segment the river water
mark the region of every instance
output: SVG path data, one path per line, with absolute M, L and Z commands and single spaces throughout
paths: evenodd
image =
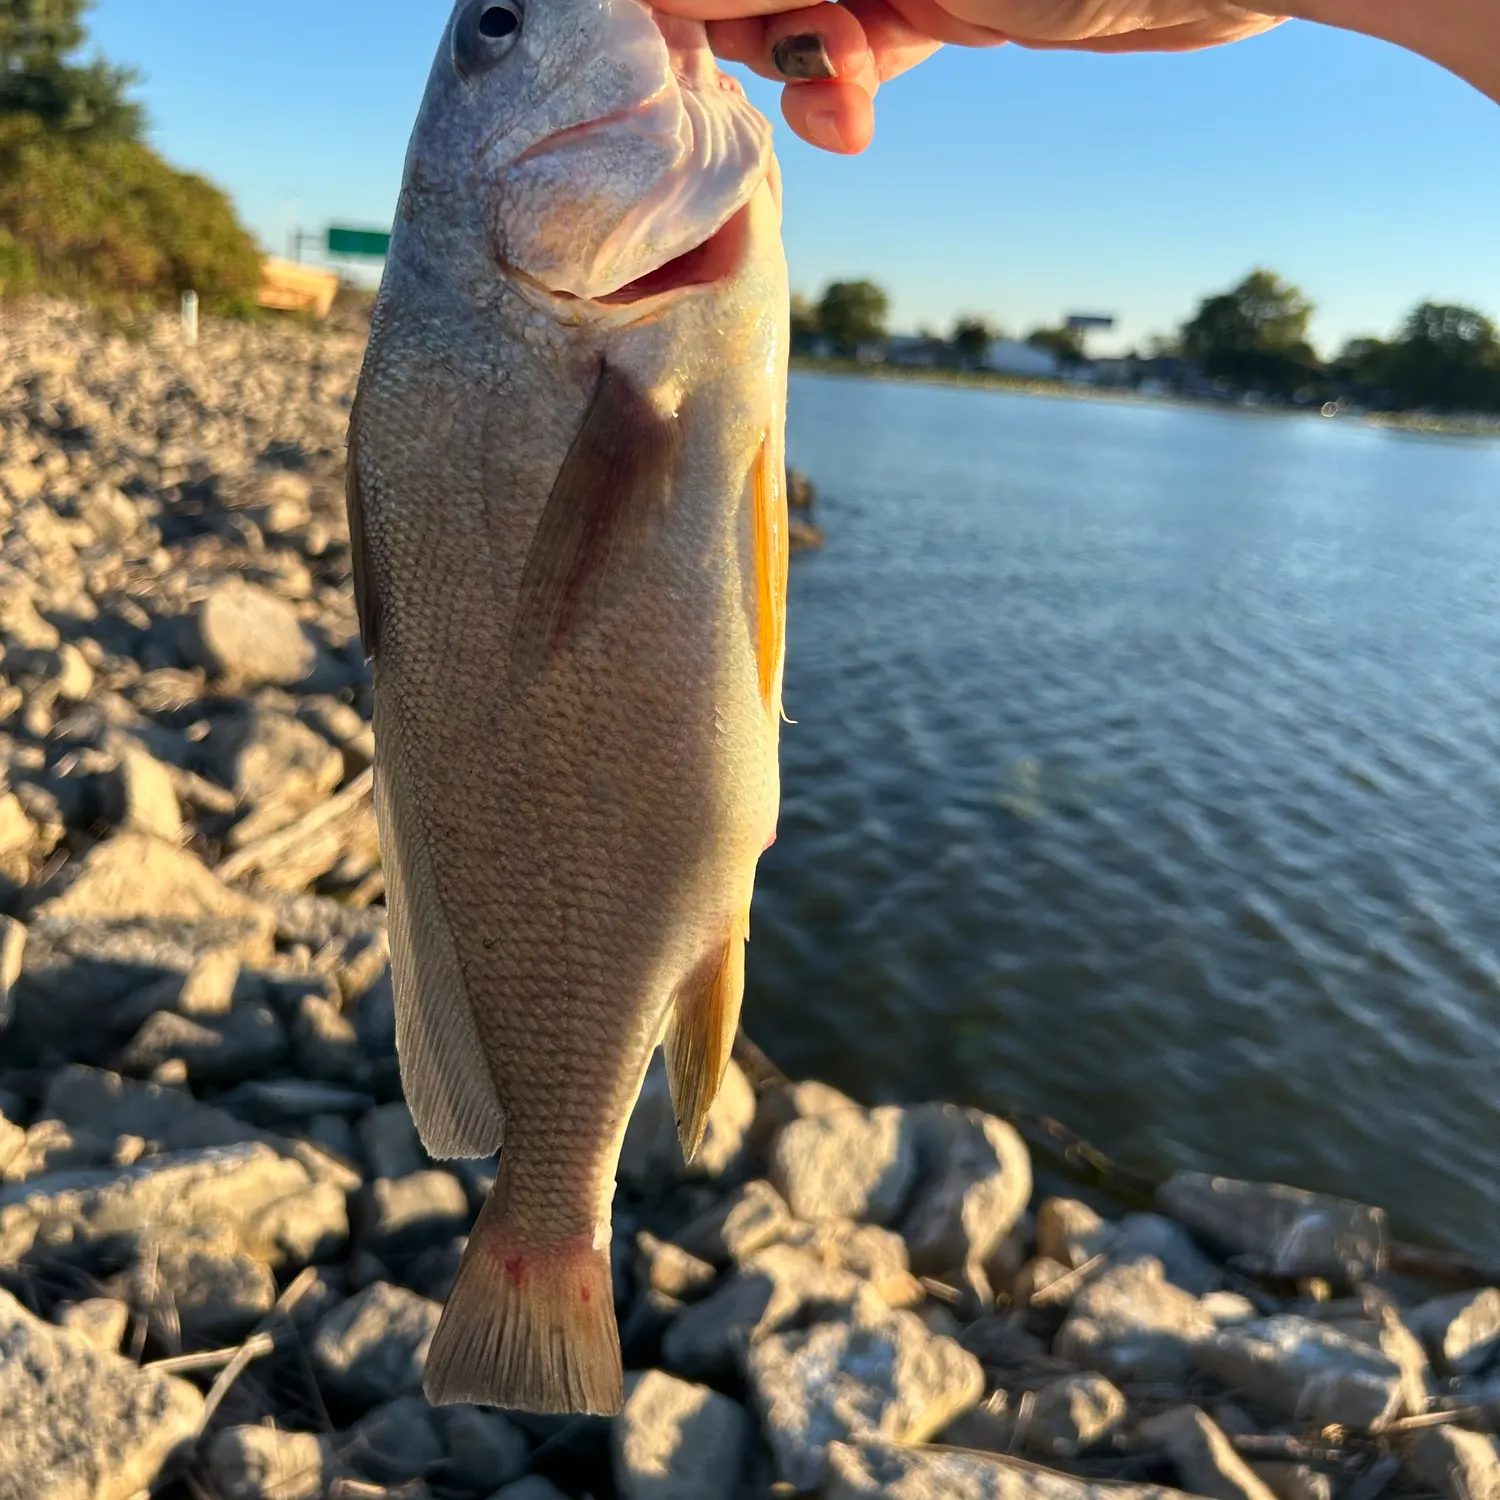
M 781 837 L 764 859 L 754 912 L 746 1016 L 749 1031 L 787 1072 L 826 1077 L 867 1102 L 931 1099 L 1050 1112 L 1127 1165 L 1156 1174 L 1187 1166 L 1344 1192 L 1387 1205 L 1404 1231 L 1495 1252 L 1500 1231 L 1500 443 L 1401 436 L 1341 420 L 1051 399 L 832 377 L 793 376 L 788 451 L 818 485 L 828 547 L 792 563 Z

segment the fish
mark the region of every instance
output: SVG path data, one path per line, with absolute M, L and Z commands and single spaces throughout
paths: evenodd
M 373 677 L 375 806 L 384 863 L 400 1075 L 421 1140 L 434 1159 L 500 1157 L 427 1354 L 423 1388 L 433 1403 L 472 1402 L 543 1413 L 615 1413 L 623 1376 L 609 1258 L 614 1181 L 624 1130 L 656 1048 L 663 1048 L 682 1152 L 691 1160 L 728 1065 L 740 1011 L 755 868 L 776 833 L 788 553 L 784 450 L 789 308 L 778 173 L 769 124 L 713 60 L 702 24 L 656 13 L 640 0 L 459 0 L 447 22 L 408 148 L 392 236 L 350 421 L 346 485 L 356 616 Z

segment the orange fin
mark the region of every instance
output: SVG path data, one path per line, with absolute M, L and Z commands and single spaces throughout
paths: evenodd
M 676 414 L 663 414 L 625 373 L 603 362 L 599 381 L 579 432 L 557 476 L 534 535 L 523 572 L 517 616 L 512 635 L 512 672 L 524 682 L 541 672 L 560 643 L 598 611 L 631 575 L 669 504 L 678 469 L 682 441 L 681 422 Z
M 767 432 L 752 470 L 752 518 L 754 546 L 756 607 L 755 640 L 761 697 L 769 714 L 774 718 L 781 714 L 780 688 L 785 646 L 785 620 L 789 558 L 789 535 L 784 471 L 778 447 Z
M 677 992 L 665 1044 L 666 1062 L 683 1160 L 691 1162 L 702 1140 L 710 1107 L 717 1096 L 730 1060 L 743 994 L 748 919 L 729 935 L 728 941 L 710 956 L 686 979 Z
M 364 495 L 359 465 L 356 429 L 358 406 L 357 400 L 351 417 L 345 486 L 355 604 L 363 651 L 367 662 L 375 657 L 378 639 L 378 613 L 369 556 L 364 510 Z
M 536 1413 L 614 1415 L 622 1405 L 622 1361 L 614 1309 L 608 1243 L 597 1247 L 588 1233 L 555 1244 L 530 1243 L 514 1233 L 506 1220 L 506 1175 L 502 1156 L 501 1171 L 475 1223 L 427 1357 L 423 1387 L 432 1404 L 477 1403 Z

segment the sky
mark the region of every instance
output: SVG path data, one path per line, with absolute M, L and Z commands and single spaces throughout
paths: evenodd
M 1177 327 L 1204 297 L 1262 264 L 1283 273 L 1317 304 L 1311 335 L 1328 352 L 1352 335 L 1389 333 L 1420 299 L 1466 302 L 1500 316 L 1500 108 L 1432 65 L 1377 42 L 1297 22 L 1251 42 L 1190 56 L 1136 57 L 950 49 L 880 91 L 875 144 L 861 158 L 833 158 L 802 144 L 781 123 L 774 86 L 747 79 L 752 99 L 775 120 L 785 191 L 785 240 L 794 288 L 814 296 L 829 280 L 869 276 L 890 293 L 893 329 L 948 328 L 958 312 L 977 312 L 1015 333 L 1082 311 L 1115 315 L 1118 333 L 1096 349 L 1125 348 Z M 91 32 L 104 55 L 137 68 L 155 145 L 172 163 L 204 174 L 228 190 L 266 248 L 284 254 L 292 226 L 319 233 L 330 223 L 388 227 L 395 205 L 405 144 L 451 0 L 257 0 L 253 7 L 195 0 L 97 0 Z

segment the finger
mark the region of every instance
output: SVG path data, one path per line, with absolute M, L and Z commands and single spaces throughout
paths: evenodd
M 852 12 L 840 4 L 822 3 L 765 17 L 750 17 L 709 23 L 708 32 L 710 45 L 718 57 L 744 64 L 765 78 L 782 81 L 821 81 L 857 78 L 871 63 L 863 28 Z
M 783 115 L 795 133 L 813 145 L 838 154 L 856 155 L 867 147 L 873 135 L 874 123 L 873 100 L 869 88 L 851 82 L 829 81 L 792 84 L 782 91 Z
M 663 0 L 656 8 L 671 13 L 712 22 L 757 16 L 772 15 L 786 8 L 786 0 Z
M 1255 16 L 1234 21 L 1206 20 L 1153 29 L 1147 29 L 1066 42 L 1034 41 L 1018 36 L 1011 38 L 1015 44 L 1033 50 L 1080 50 L 1102 53 L 1184 52 L 1205 49 L 1249 38 L 1280 26 L 1286 18 L 1270 16 Z
M 960 7 L 950 0 L 870 0 L 870 6 L 885 12 L 905 27 L 909 33 L 941 42 L 972 47 L 987 47 L 1001 44 L 1009 39 L 1008 34 L 987 26 L 964 19 L 952 12 Z M 851 8 L 862 14 L 864 7 L 851 1 Z
M 915 66 L 938 50 L 943 42 L 915 26 L 886 0 L 844 0 L 848 10 L 858 21 L 874 64 L 875 76 L 878 82 L 888 81 Z

